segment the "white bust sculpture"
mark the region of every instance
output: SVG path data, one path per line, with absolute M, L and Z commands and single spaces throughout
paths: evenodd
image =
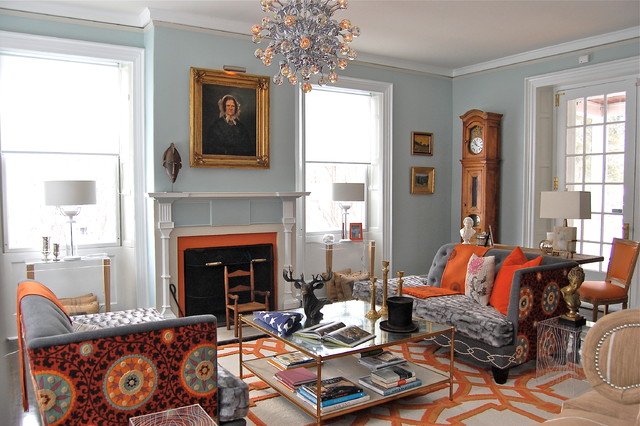
M 470 217 L 465 217 L 463 220 L 463 227 L 460 231 L 460 234 L 463 240 L 463 244 L 470 244 L 470 239 L 474 236 L 476 232 L 473 228 L 473 219 Z

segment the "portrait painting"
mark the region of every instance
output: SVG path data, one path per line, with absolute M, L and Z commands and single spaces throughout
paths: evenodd
M 191 115 L 190 166 L 195 167 L 258 168 L 269 168 L 269 77 L 195 68 L 191 68 Z
M 429 156 L 433 155 L 433 134 L 431 133 L 413 131 L 412 133 L 411 144 L 411 151 L 412 155 L 422 155 Z
M 411 167 L 411 194 L 434 194 L 435 174 L 435 169 L 432 167 Z

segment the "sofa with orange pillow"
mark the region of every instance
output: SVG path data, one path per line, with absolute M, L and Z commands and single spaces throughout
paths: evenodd
M 452 243 L 441 246 L 434 256 L 428 275 L 424 276 L 411 275 L 404 278 L 403 295 L 414 298 L 414 316 L 436 322 L 456 326 L 454 346 L 456 353 L 471 357 L 477 361 L 491 365 L 496 383 L 505 383 L 510 368 L 536 358 L 537 350 L 537 322 L 563 314 L 567 311 L 560 289 L 568 284 L 567 274 L 578 263 L 560 257 L 532 255 L 517 248 L 513 251 Z M 369 281 L 355 283 L 353 290 L 353 298 L 370 301 Z M 447 335 L 441 335 L 431 339 L 439 345 L 449 347 L 451 343 Z M 388 296 L 397 295 L 397 278 L 388 281 Z M 378 303 L 382 302 L 382 282 L 376 282 Z M 439 287 L 440 291 L 423 291 Z

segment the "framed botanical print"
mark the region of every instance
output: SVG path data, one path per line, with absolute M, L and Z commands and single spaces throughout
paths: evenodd
M 435 168 L 431 167 L 411 167 L 411 194 L 434 194 L 435 174 Z
M 190 124 L 191 128 L 190 147 L 190 167 L 257 168 L 269 169 L 269 95 L 270 83 L 268 77 L 196 68 L 192 67 L 190 83 Z
M 411 155 L 418 155 L 433 156 L 433 134 L 431 133 L 412 131 L 411 145 Z

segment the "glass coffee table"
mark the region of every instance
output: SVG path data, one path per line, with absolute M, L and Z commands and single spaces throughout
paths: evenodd
M 412 319 L 420 326 L 417 331 L 410 333 L 393 333 L 381 330 L 378 324 L 387 317 L 376 320 L 370 320 L 364 317 L 371 308 L 367 302 L 353 300 L 325 305 L 322 311 L 324 315 L 322 322 L 341 321 L 346 325 L 356 325 L 375 335 L 375 339 L 370 340 L 352 348 L 325 344 L 319 341 L 293 335 L 281 336 L 272 328 L 252 315 L 241 316 L 240 321 L 261 331 L 273 338 L 281 341 L 291 347 L 293 351 L 297 350 L 313 358 L 314 363 L 306 366 L 316 369 L 317 378 L 316 387 L 320 388 L 321 379 L 342 376 L 357 384 L 359 378 L 371 374 L 370 370 L 359 363 L 355 355 L 376 349 L 381 349 L 405 343 L 416 342 L 436 335 L 449 334 L 451 341 L 454 341 L 454 327 L 432 322 L 417 318 Z M 242 341 L 242 327 L 239 327 L 239 349 L 240 377 L 243 377 L 243 367 L 250 371 L 291 402 L 315 419 L 318 424 L 324 420 L 427 390 L 437 390 L 448 384 L 449 388 L 449 399 L 453 398 L 453 379 L 454 357 L 453 344 L 450 349 L 449 373 L 406 361 L 422 382 L 421 386 L 391 395 L 384 396 L 363 387 L 371 398 L 362 403 L 326 413 L 321 412 L 321 404 L 317 401 L 316 408 L 304 402 L 293 392 L 280 383 L 273 375 L 279 370 L 268 361 L 271 357 L 243 360 Z M 305 314 L 302 308 L 290 311 Z

